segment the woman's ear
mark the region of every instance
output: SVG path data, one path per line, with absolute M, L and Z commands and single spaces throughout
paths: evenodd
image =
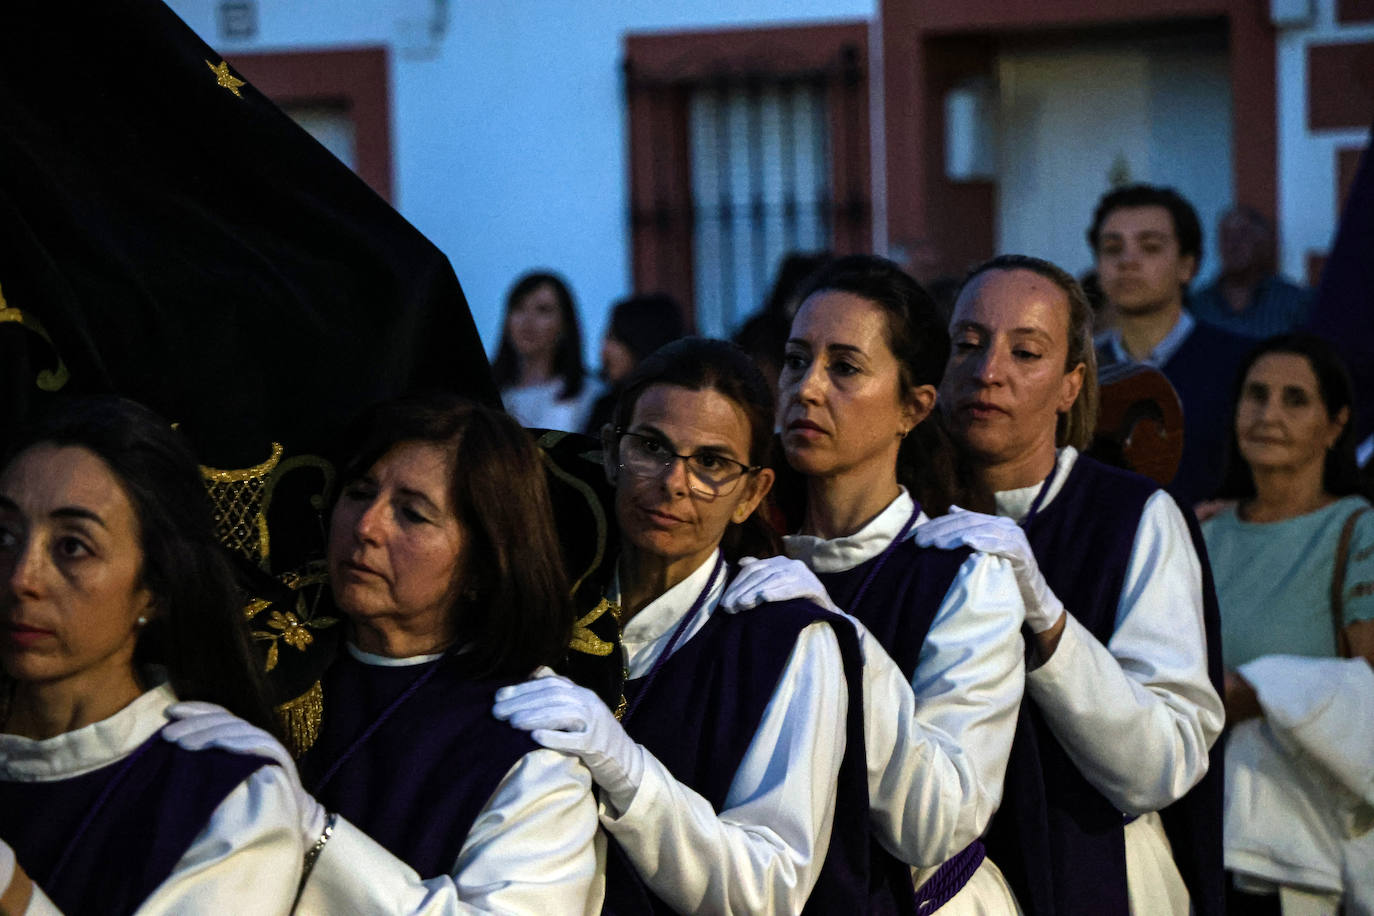
M 1342 407 L 1331 420 L 1328 427 L 1329 440 L 1326 446 L 1328 450 L 1334 447 L 1341 435 L 1350 418 L 1350 411 L 1348 407 Z
M 743 495 L 732 513 L 731 518 L 732 523 L 741 524 L 753 513 L 770 490 L 775 480 L 775 472 L 770 468 L 763 468 L 752 475 L 748 475 Z
M 1081 391 L 1086 372 L 1086 367 L 1084 363 L 1080 362 L 1070 371 L 1065 374 L 1062 380 L 1060 398 L 1056 408 L 1058 413 L 1065 414 L 1071 409 Z
M 937 399 L 937 389 L 932 385 L 919 385 L 906 392 L 903 400 L 902 411 L 902 417 L 903 427 L 900 432 L 903 438 L 928 417 L 934 410 Z

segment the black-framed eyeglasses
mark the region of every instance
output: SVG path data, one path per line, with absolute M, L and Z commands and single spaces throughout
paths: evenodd
M 619 466 L 627 472 L 638 477 L 652 477 L 668 472 L 677 460 L 685 462 L 689 487 L 696 494 L 712 498 L 730 495 L 743 477 L 761 470 L 763 466 L 751 466 L 713 452 L 700 452 L 693 454 L 678 454 L 671 450 L 663 439 L 655 436 L 629 432 L 617 427 Z

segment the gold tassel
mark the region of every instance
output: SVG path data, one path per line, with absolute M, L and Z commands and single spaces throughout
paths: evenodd
M 316 681 L 305 693 L 276 707 L 276 712 L 285 733 L 289 749 L 294 757 L 299 757 L 312 747 L 319 735 L 323 709 L 323 694 L 320 681 Z

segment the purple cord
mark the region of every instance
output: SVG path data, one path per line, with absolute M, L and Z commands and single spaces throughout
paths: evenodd
M 725 564 L 724 557 L 721 553 L 707 583 L 690 608 L 676 627 L 669 640 L 648 673 L 641 688 L 636 694 L 634 700 L 629 703 L 620 720 L 622 725 L 628 721 L 642 699 L 646 694 L 680 638 L 710 593 Z
M 868 589 L 897 546 L 905 537 L 915 523 L 921 511 L 920 503 L 915 503 L 913 512 L 893 539 L 884 549 L 863 581 L 850 604 L 848 612 L 854 615 Z
M 970 845 L 940 865 L 935 872 L 917 891 L 917 911 L 924 914 L 936 911 L 956 895 L 965 886 L 987 855 L 981 840 L 974 840 Z
M 410 686 L 386 708 L 332 764 L 314 788 L 314 792 L 318 794 L 344 764 L 376 731 L 395 711 L 430 679 L 445 661 L 441 658 L 412 682 Z

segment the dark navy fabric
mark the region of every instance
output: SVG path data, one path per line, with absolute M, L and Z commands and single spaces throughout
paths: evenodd
M 740 614 L 717 613 L 668 659 L 626 726 L 630 735 L 670 769 L 675 778 L 699 792 L 720 812 L 737 769 L 755 734 L 803 628 L 819 621 L 833 628 L 841 648 L 848 691 L 847 744 L 839 775 L 831 840 L 818 882 L 803 912 L 821 915 L 848 912 L 884 914 L 915 913 L 909 870 L 872 841 L 869 820 L 862 703 L 862 660 L 855 631 L 849 621 L 805 601 L 767 604 Z M 636 891 L 616 886 L 627 882 L 612 853 L 608 867 L 607 912 L 623 914 L 635 911 L 627 901 Z M 645 684 L 642 678 L 628 682 L 625 695 L 633 700 Z M 650 904 L 654 912 L 672 912 L 656 898 Z
M 522 756 L 537 747 L 528 734 L 492 717 L 495 690 L 512 682 L 505 680 L 473 680 L 464 676 L 461 655 L 449 654 L 428 664 L 398 667 L 367 665 L 342 651 L 322 681 L 324 709 L 319 739 L 299 762 L 303 782 L 326 808 L 341 814 L 425 877 L 449 873 L 476 818 L 507 773 Z M 333 764 L 397 697 L 435 665 L 439 669 L 352 754 L 322 790 L 314 788 Z
M 1082 913 L 1122 916 L 1128 915 L 1123 814 L 1087 782 L 1053 734 L 1038 706 L 1027 696 L 1021 708 L 1002 800 L 985 839 L 989 854 L 998 863 L 1026 913 L 1035 916 L 1075 916 Z M 1118 606 L 1143 509 L 1158 487 L 1146 478 L 1080 456 L 1059 494 L 1030 524 L 1027 534 L 1047 582 L 1079 622 L 1104 646 L 1115 631 Z M 1214 749 L 1208 776 L 1189 795 L 1163 813 L 1179 867 L 1199 914 L 1221 913 L 1220 749 Z M 1193 536 L 1203 563 L 1209 673 L 1218 689 L 1220 672 L 1215 595 L 1199 538 Z
M 1332 245 L 1323 267 L 1308 329 L 1331 341 L 1343 358 L 1355 385 L 1354 404 L 1360 408 L 1353 420 L 1358 442 L 1374 432 L 1374 259 L 1370 253 L 1374 251 L 1374 151 L 1374 132 L 1372 128 L 1345 203 Z
M 965 547 L 948 550 L 917 546 L 914 539 L 907 539 L 896 546 L 856 608 L 853 599 L 881 557 L 875 557 L 847 571 L 819 574 L 819 578 L 835 603 L 862 622 L 894 660 L 910 682 L 913 677 L 926 636 L 934 617 L 959 570 L 973 551 Z
M 162 739 L 159 732 L 148 740 L 131 766 L 124 766 L 128 758 L 73 778 L 47 782 L 0 781 L 0 836 L 14 848 L 18 863 L 63 912 L 71 916 L 133 913 L 170 874 L 197 836 L 205 830 L 214 811 L 235 788 L 268 761 L 215 749 L 190 752 Z M 52 871 L 107 787 L 112 788 L 54 881 Z

